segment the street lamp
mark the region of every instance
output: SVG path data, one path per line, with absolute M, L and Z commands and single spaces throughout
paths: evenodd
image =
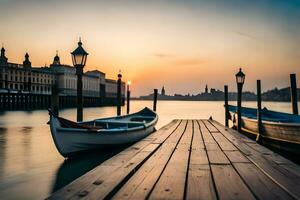
M 88 53 L 83 49 L 81 39 L 80 39 L 78 43 L 78 47 L 71 53 L 72 57 L 73 64 L 76 69 L 77 81 L 77 121 L 82 121 L 83 117 L 83 106 L 82 87 L 82 81 L 83 69 L 86 63 L 86 61 Z
M 128 81 L 127 84 L 127 114 L 129 114 L 130 110 L 130 89 L 131 81 Z
M 240 68 L 238 73 L 234 76 L 236 76 L 236 80 L 238 92 L 237 109 L 238 121 L 238 125 L 237 123 L 238 127 L 237 128 L 238 132 L 241 132 L 241 108 L 242 94 L 242 90 L 245 79 L 245 74 L 243 73 L 241 68 Z

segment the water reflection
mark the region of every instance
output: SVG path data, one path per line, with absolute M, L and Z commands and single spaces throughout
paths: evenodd
M 112 148 L 107 148 L 100 150 L 99 149 L 96 153 L 95 151 L 85 152 L 78 155 L 69 159 L 67 159 L 61 164 L 56 173 L 56 177 L 54 183 L 52 187 L 52 193 L 58 190 L 74 180 L 84 174 L 91 170 L 109 158 L 121 151 L 125 148 L 129 146 L 127 145 L 123 145 L 125 146 L 120 146 Z

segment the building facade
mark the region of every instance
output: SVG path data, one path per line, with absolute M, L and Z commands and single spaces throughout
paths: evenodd
M 22 64 L 9 63 L 5 54 L 5 50 L 2 46 L 0 58 L 0 92 L 5 93 L 19 93 L 42 94 L 50 95 L 52 86 L 56 83 L 60 96 L 77 96 L 77 82 L 76 69 L 72 66 L 61 64 L 58 54 L 56 54 L 50 67 L 32 67 L 28 53 L 25 54 L 25 58 Z M 105 73 L 97 70 L 85 72 L 83 76 L 83 97 L 115 98 L 117 95 L 117 81 L 105 78 Z M 125 83 L 122 81 L 122 95 L 124 98 L 125 90 Z
M 22 93 L 45 94 L 51 94 L 51 87 L 54 80 L 53 74 L 49 68 L 45 67 L 33 68 L 29 59 L 29 54 L 26 52 L 25 57 L 23 64 L 10 63 L 5 55 L 5 50 L 2 46 L 0 58 L 0 88 L 1 92 L 14 93 Z

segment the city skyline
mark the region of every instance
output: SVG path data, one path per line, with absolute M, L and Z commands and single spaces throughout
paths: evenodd
M 106 72 L 107 77 L 115 79 L 120 68 L 126 80 L 131 80 L 133 97 L 147 94 L 155 88 L 159 88 L 164 85 L 169 93 L 199 93 L 206 83 L 212 87 L 222 89 L 224 84 L 228 84 L 230 92 L 236 90 L 234 75 L 241 66 L 246 75 L 245 90 L 255 91 L 256 79 L 261 79 L 264 91 L 275 87 L 279 88 L 289 86 L 289 73 L 299 73 L 300 41 L 300 4 L 296 1 L 254 1 L 250 2 L 220 1 L 205 2 L 201 1 L 127 1 L 72 1 L 72 3 L 65 1 L 9 1 L 1 0 L 0 21 L 4 29 L 0 33 L 1 42 L 4 45 L 9 62 L 22 63 L 25 53 L 28 52 L 33 66 L 40 66 L 49 65 L 58 50 L 62 64 L 72 64 L 70 53 L 76 45 L 80 35 L 86 50 L 90 53 L 85 71 L 97 69 Z

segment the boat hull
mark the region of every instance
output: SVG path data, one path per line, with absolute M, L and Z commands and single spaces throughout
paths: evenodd
M 146 124 L 133 128 L 122 129 L 122 128 L 107 129 L 96 131 L 90 131 L 82 129 L 74 128 L 63 128 L 58 118 L 50 114 L 50 127 L 52 136 L 56 147 L 60 154 L 65 157 L 69 157 L 79 152 L 91 150 L 111 146 L 134 143 L 142 139 L 150 134 L 155 131 L 155 127 L 154 127 L 158 120 L 157 115 L 150 123 Z
M 262 121 L 262 129 L 260 134 L 258 134 L 258 123 L 256 119 L 250 119 L 246 117 L 242 116 L 242 120 L 241 124 L 243 132 L 249 133 L 257 138 L 262 142 L 266 144 L 282 150 L 287 151 L 294 154 L 300 154 L 300 128 L 299 124 L 288 124 L 266 121 Z M 237 114 L 234 112 L 230 112 L 231 119 L 237 119 Z M 237 127 L 237 120 L 233 120 L 233 124 Z

